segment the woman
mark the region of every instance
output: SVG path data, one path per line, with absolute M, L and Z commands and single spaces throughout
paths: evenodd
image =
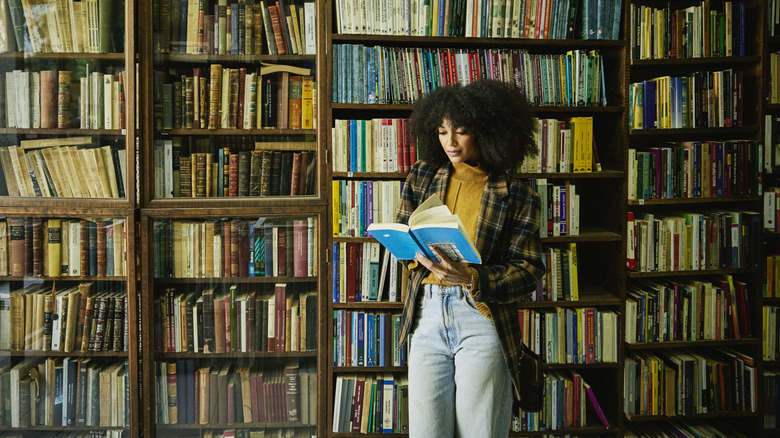
M 411 265 L 410 291 L 404 306 L 401 344 L 411 335 L 409 359 L 409 403 L 410 437 L 507 437 L 511 420 L 513 395 L 518 396 L 515 373 L 520 347 L 517 302 L 534 290 L 544 270 L 539 235 L 539 198 L 527 183 L 506 174 L 528 155 L 536 154 L 531 115 L 523 97 L 514 86 L 500 82 L 483 80 L 464 86 L 438 88 L 416 103 L 412 116 L 411 127 L 420 159 L 412 168 L 403 188 L 397 219 L 398 223 L 407 223 L 411 213 L 431 195 L 437 194 L 454 213 L 459 215 L 482 258 L 482 264 L 471 265 L 450 260 L 441 251 L 435 251 L 439 263 L 419 255 Z

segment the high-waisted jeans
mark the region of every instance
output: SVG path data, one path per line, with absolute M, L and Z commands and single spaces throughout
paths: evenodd
M 467 438 L 506 438 L 510 428 L 512 401 L 511 381 L 504 359 L 494 323 L 478 311 L 470 293 L 459 286 L 424 285 L 423 305 L 412 336 L 408 368 L 410 438 Z

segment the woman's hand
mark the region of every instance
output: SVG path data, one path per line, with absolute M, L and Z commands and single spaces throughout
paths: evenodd
M 415 259 L 421 264 L 431 271 L 439 280 L 458 285 L 468 287 L 472 286 L 472 273 L 468 263 L 457 262 L 450 260 L 442 251 L 437 248 L 433 248 L 433 252 L 440 261 L 438 264 L 417 252 Z

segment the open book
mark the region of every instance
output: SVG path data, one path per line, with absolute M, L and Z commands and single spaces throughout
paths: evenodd
M 440 249 L 452 260 L 462 262 L 481 264 L 481 257 L 467 233 L 463 224 L 458 215 L 454 215 L 435 193 L 419 206 L 410 216 L 408 226 L 396 223 L 372 223 L 366 230 L 399 260 L 413 260 L 417 251 L 433 261 L 439 262 L 432 251 L 434 247 Z

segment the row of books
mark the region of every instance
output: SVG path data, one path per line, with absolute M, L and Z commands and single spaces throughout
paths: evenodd
M 559 308 L 551 310 L 540 310 L 522 309 L 518 310 L 524 341 L 533 350 L 542 356 L 545 363 L 574 364 L 610 363 L 617 362 L 619 314 L 611 310 L 590 307 L 580 308 Z
M 691 415 L 732 411 L 755 412 L 758 403 L 757 394 L 758 376 L 753 358 L 726 347 L 717 347 L 703 353 L 667 351 L 657 352 L 633 352 L 626 355 L 624 373 L 624 405 L 625 413 L 631 415 L 664 415 L 668 416 Z
M 51 358 L 25 359 L 15 364 L 0 367 L 0 392 L 2 396 L 0 415 L 0 425 L 13 428 L 24 428 L 34 426 L 72 427 L 78 426 L 99 427 L 121 427 L 129 425 L 129 381 L 128 364 L 124 362 L 103 361 L 95 358 Z
M 220 64 L 211 64 L 206 67 L 196 67 L 189 71 L 174 75 L 169 73 L 155 72 L 157 110 L 160 114 L 159 129 L 314 129 L 316 125 L 316 83 L 310 69 L 291 66 L 275 66 L 286 70 L 273 73 L 264 73 L 265 68 L 261 67 L 253 71 L 244 67 L 224 67 Z
M 754 196 L 761 192 L 761 183 L 763 147 L 761 143 L 750 140 L 729 140 L 725 141 L 687 141 L 666 143 L 662 146 L 652 147 L 645 149 L 628 149 L 628 199 L 635 200 L 712 197 L 729 196 Z
M 610 425 L 592 388 L 578 372 L 573 371 L 552 371 L 545 374 L 544 384 L 545 388 L 545 401 L 542 410 L 538 412 L 521 412 L 517 422 L 519 427 L 515 427 L 515 432 L 551 431 L 565 429 L 574 429 L 589 426 L 588 415 L 592 409 L 605 427 L 609 429 Z
M 745 2 L 734 2 L 712 3 L 708 0 L 702 0 L 700 4 L 681 8 L 659 8 L 645 5 L 631 4 L 629 18 L 631 22 L 630 29 L 635 29 L 630 36 L 631 59 L 664 59 L 739 56 L 745 56 L 745 23 L 751 21 L 745 16 Z
M 122 52 L 124 48 L 124 2 L 114 2 L 110 0 L 64 0 L 53 2 L 37 3 L 27 0 L 7 0 L 7 5 L 0 9 L 0 30 L 4 35 L 0 40 L 0 52 L 13 51 L 43 53 L 97 53 Z
M 83 282 L 77 285 L 63 287 L 58 290 L 55 286 L 47 283 L 39 283 L 20 288 L 12 288 L 10 283 L 3 281 L 0 285 L 0 319 L 0 350 L 23 350 L 72 352 L 109 351 L 119 352 L 128 350 L 127 300 L 125 291 L 114 287 L 97 286 L 90 282 Z
M 593 134 L 593 117 L 573 117 L 565 120 L 533 118 L 536 125 L 535 140 L 539 153 L 534 156 L 526 156 L 518 171 L 524 173 L 589 172 L 598 171 L 600 167 Z
M 545 0 L 541 1 L 509 0 L 496 3 L 472 0 L 451 3 L 440 0 L 425 1 L 419 0 L 405 0 L 393 5 L 377 0 L 338 0 L 335 6 L 336 28 L 340 34 L 365 34 L 499 38 L 566 39 L 619 39 L 622 2 L 616 1 L 597 2 L 586 0 L 579 2 L 575 0 L 561 1 Z
M 408 172 L 417 160 L 416 144 L 410 133 L 409 118 L 377 118 L 368 120 L 335 120 L 332 130 L 332 151 L 333 161 L 332 168 L 334 172 Z
M 289 219 L 263 217 L 256 219 L 183 220 L 157 220 L 153 226 L 154 241 L 153 245 L 155 278 L 284 277 L 314 277 L 317 271 L 316 217 Z
M 188 140 L 181 137 L 164 137 L 154 141 L 154 159 L 155 167 L 154 192 L 155 198 L 264 196 L 295 196 L 316 194 L 316 152 L 311 142 L 257 142 L 253 150 L 233 149 L 229 146 L 220 147 L 211 144 L 207 138 L 196 139 L 190 147 L 182 147 Z M 194 152 L 203 148 L 210 152 Z M 206 143 L 202 148 L 200 139 Z
M 761 213 L 745 211 L 730 211 L 706 209 L 699 212 L 678 212 L 660 215 L 650 213 L 628 212 L 627 266 L 629 270 L 642 272 L 661 271 L 684 271 L 714 269 L 734 269 L 754 267 L 758 265 L 758 256 L 761 245 Z
M 126 252 L 125 248 L 126 226 L 124 219 L 71 219 L 49 218 L 0 218 L 0 275 L 18 277 L 30 276 L 37 277 L 90 277 L 121 276 L 126 275 Z
M 780 349 L 778 346 L 778 339 L 780 339 L 780 325 L 778 321 L 780 313 L 780 307 L 774 306 L 762 306 L 762 333 L 763 359 L 767 361 L 773 361 L 780 360 Z
M 542 259 L 546 267 L 545 275 L 540 279 L 535 292 L 530 295 L 529 301 L 579 301 L 579 285 L 577 261 L 577 248 L 576 243 L 569 243 L 566 247 L 548 246 L 543 246 Z
M 655 421 L 653 422 L 631 422 L 627 423 L 627 430 L 624 436 L 632 438 L 650 438 L 660 436 L 677 436 L 685 438 L 707 437 L 712 438 L 747 438 L 748 436 L 741 431 L 730 425 L 722 424 L 715 424 L 711 421 Z
M 255 2 L 218 0 L 206 1 L 184 0 L 168 0 L 153 8 L 155 26 L 154 37 L 156 51 L 160 53 L 223 55 L 245 55 L 276 54 L 314 55 L 316 51 L 316 10 L 314 1 L 294 2 L 279 0 L 268 0 Z
M 333 236 L 355 236 L 364 237 L 368 235 L 366 230 L 371 223 L 390 223 L 394 221 L 400 199 L 403 182 L 397 180 L 389 181 L 378 180 L 374 181 L 340 180 L 333 180 L 332 185 L 333 209 Z
M 338 375 L 335 380 L 333 411 L 333 433 L 408 433 L 408 381 L 405 376 L 383 373 L 385 374 L 356 374 Z
M 0 196 L 21 197 L 105 198 L 122 198 L 126 196 L 125 188 L 127 151 L 119 145 L 96 146 L 90 137 L 72 137 L 68 139 L 50 139 L 53 143 L 67 144 L 47 147 L 26 146 L 23 139 L 21 147 L 16 145 L 0 147 Z
M 464 85 L 480 79 L 496 79 L 515 84 L 533 105 L 544 106 L 606 106 L 603 58 L 598 50 L 570 50 L 563 54 L 538 54 L 519 49 L 464 49 L 369 46 L 358 44 L 333 44 L 333 103 L 359 103 L 404 104 L 413 103 L 421 96 L 440 86 L 460 84 Z
M 333 283 L 332 287 L 333 303 L 360 302 L 398 302 L 404 299 L 408 290 L 407 282 L 409 274 L 408 269 L 404 263 L 400 262 L 377 242 L 333 242 Z
M 236 285 L 231 285 L 223 290 L 213 287 L 197 292 L 180 288 L 168 287 L 155 299 L 154 319 L 155 337 L 155 351 L 165 353 L 195 352 L 201 353 L 260 352 L 311 351 L 316 349 L 316 323 L 317 319 L 316 294 L 304 290 L 298 291 L 284 283 L 278 283 L 268 290 L 249 290 Z
M 763 403 L 764 408 L 763 425 L 765 429 L 776 429 L 778 425 L 778 418 L 780 418 L 780 372 L 772 370 L 764 370 L 763 375 L 764 398 Z
M 696 72 L 688 76 L 665 76 L 629 84 L 629 129 L 713 128 L 718 127 L 737 127 L 743 125 L 743 96 L 744 78 L 743 71 L 727 70 Z
M 632 344 L 677 341 L 717 340 L 750 338 L 752 335 L 749 285 L 727 275 L 720 278 L 706 278 L 682 282 L 672 281 L 638 280 L 629 283 L 627 292 L 626 305 L 627 322 L 625 336 L 626 342 Z
M 548 182 L 547 178 L 536 178 L 531 180 L 531 186 L 540 196 L 540 207 L 541 211 L 540 220 L 540 237 L 571 235 L 574 236 L 579 235 L 580 227 L 580 195 L 576 193 L 576 186 L 569 181 L 559 184 Z
M 247 423 L 288 423 L 302 425 L 316 425 L 317 397 L 317 377 L 314 365 L 291 360 L 268 366 L 262 366 L 230 361 L 198 362 L 192 359 L 175 360 L 155 363 L 155 388 L 157 412 L 157 424 L 200 424 L 214 426 Z
M 401 314 L 340 310 L 334 310 L 333 366 L 381 367 L 390 366 L 406 366 L 407 356 L 407 348 L 398 346 L 400 332 Z
M 765 281 L 762 293 L 762 296 L 766 298 L 771 298 L 780 297 L 780 254 L 770 254 L 766 256 L 766 265 Z
M 126 76 L 124 71 L 102 72 L 89 71 L 89 64 L 83 72 L 46 70 L 37 71 L 19 70 L 7 71 L 0 81 L 5 83 L 0 87 L 4 104 L 0 110 L 5 112 L 5 116 L 0 118 L 0 124 L 7 128 L 35 129 L 44 128 L 117 129 L 124 129 L 126 124 L 126 103 L 125 88 Z

